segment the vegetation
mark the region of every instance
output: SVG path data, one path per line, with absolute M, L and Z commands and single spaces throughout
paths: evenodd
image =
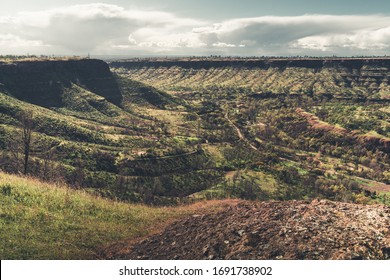
M 298 59 L 285 66 L 286 60 L 281 59 L 259 60 L 254 59 L 243 63 L 238 59 L 213 58 L 209 59 L 174 60 L 175 67 L 171 67 L 172 61 L 158 60 L 119 62 L 110 63 L 121 76 L 137 80 L 166 91 L 187 101 L 196 113 L 188 122 L 194 123 L 198 116 L 201 137 L 207 144 L 201 145 L 215 161 L 215 168 L 225 172 L 225 176 L 220 183 L 193 196 L 196 197 L 240 197 L 256 199 L 281 199 L 323 197 L 338 200 L 368 203 L 389 187 L 386 179 L 389 166 L 389 117 L 386 81 L 384 73 L 389 62 L 384 60 L 373 60 L 362 67 L 362 60 L 331 59 L 327 67 L 323 67 L 323 61 L 314 59 Z M 272 185 L 264 182 L 264 175 L 272 179 Z M 362 183 L 361 178 L 371 180 L 370 184 Z M 351 75 L 352 71 L 359 71 L 359 77 Z
M 171 219 L 199 211 L 202 205 L 183 207 L 160 208 L 116 202 L 93 196 L 81 190 L 72 190 L 65 186 L 48 184 L 32 178 L 25 178 L 0 172 L 0 224 L 1 228 L 0 235 L 0 259 L 97 259 L 100 248 L 114 241 L 143 236 L 148 234 L 158 225 L 165 223 Z
M 74 188 L 83 188 L 92 193 L 119 200 L 157 204 L 172 204 L 210 197 L 235 197 L 251 199 L 302 199 L 320 196 L 338 200 L 364 201 L 356 197 L 363 194 L 371 201 L 388 188 L 380 184 L 389 184 L 389 113 L 384 85 L 378 87 L 386 60 L 381 60 L 361 66 L 362 61 L 338 62 L 332 67 L 317 66 L 317 60 L 306 61 L 297 59 L 288 67 L 281 66 L 285 61 L 276 59 L 270 62 L 271 67 L 247 67 L 229 66 L 228 60 L 216 61 L 199 60 L 193 68 L 178 61 L 174 67 L 164 68 L 159 60 L 159 68 L 145 67 L 149 62 L 135 62 L 112 69 L 118 74 L 111 73 L 105 65 L 96 60 L 40 61 L 39 71 L 34 62 L 16 61 L 28 69 L 25 81 L 6 71 L 0 86 L 0 144 L 1 150 L 0 167 L 7 172 L 23 173 L 49 181 L 65 183 Z M 51 84 L 54 103 L 41 99 L 40 92 L 45 95 L 50 93 L 40 85 Z M 361 68 L 359 81 L 345 67 L 354 67 L 359 64 Z M 60 65 L 57 72 L 44 72 L 52 67 L 50 63 Z M 36 93 L 29 91 L 36 78 Z M 43 72 L 39 77 L 32 73 L 37 71 Z
M 129 64 L 112 64 L 112 73 L 105 63 L 90 59 L 40 59 L 7 58 L 0 68 L 0 108 L 0 227 L 0 257 L 13 259 L 28 258 L 54 259 L 95 258 L 100 247 L 111 242 L 147 234 L 152 226 L 200 210 L 195 206 L 182 206 L 188 203 L 206 199 L 241 198 L 251 200 L 279 200 L 325 198 L 344 202 L 389 204 L 390 182 L 390 145 L 388 88 L 384 73 L 387 59 L 369 62 L 351 60 L 350 68 L 338 65 L 317 68 L 318 61 L 294 60 L 288 68 L 282 65 L 286 61 L 276 59 L 266 67 L 243 67 L 240 60 L 199 60 L 196 67 L 177 61 L 167 61 L 176 64 L 165 68 L 161 61 L 134 61 Z M 130 203 L 147 203 L 153 207 Z M 359 71 L 355 69 L 354 62 L 359 64 Z

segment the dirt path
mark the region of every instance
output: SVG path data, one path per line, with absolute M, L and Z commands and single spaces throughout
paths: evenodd
M 257 151 L 258 149 L 252 144 L 250 142 L 242 133 L 240 129 L 236 126 L 228 116 L 228 113 L 226 113 L 225 116 L 224 116 L 227 121 L 234 127 L 237 132 L 238 135 L 240 139 L 241 140 L 248 144 L 252 149 Z

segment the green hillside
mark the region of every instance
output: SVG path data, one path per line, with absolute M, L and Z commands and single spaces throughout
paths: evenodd
M 169 180 L 173 185 L 168 192 L 159 191 L 159 195 L 163 197 L 168 196 L 167 203 L 177 203 L 171 197 L 183 196 L 179 190 L 183 190 L 184 196 L 195 190 L 202 190 L 207 188 L 214 177 L 220 177 L 216 171 L 204 166 L 210 159 L 207 154 L 197 150 L 195 132 L 184 128 L 170 126 L 168 121 L 161 121 L 154 113 L 160 111 L 185 116 L 188 105 L 181 100 L 141 83 L 119 77 L 109 72 L 107 64 L 93 60 L 18 62 L 0 65 L 2 87 L 0 94 L 0 146 L 4 151 L 1 162 L 2 169 L 9 172 L 21 172 L 23 163 L 19 155 L 15 156 L 15 149 L 21 154 L 20 144 L 22 136 L 20 117 L 21 112 L 33 112 L 33 140 L 29 165 L 29 174 L 48 180 L 60 180 L 75 187 L 81 187 L 108 197 L 134 201 L 154 200 L 154 185 L 156 180 Z M 151 169 L 160 167 L 172 156 L 179 160 L 172 161 L 169 168 L 164 168 L 156 174 Z M 195 170 L 185 165 L 196 155 L 198 162 Z M 34 76 L 30 73 L 40 73 L 33 91 L 31 86 Z M 56 90 L 46 88 L 53 80 L 59 86 Z M 203 180 L 210 175 L 211 181 Z M 58 102 L 50 104 L 55 98 Z M 85 68 L 90 68 L 90 74 Z M 28 78 L 25 83 L 24 76 Z
M 0 169 L 12 173 L 24 173 L 47 181 L 58 182 L 105 197 L 125 201 L 170 205 L 207 198 L 284 199 L 307 199 L 318 197 L 365 203 L 382 199 L 384 193 L 390 192 L 389 156 L 390 142 L 389 107 L 385 92 L 387 84 L 384 70 L 389 61 L 368 61 L 362 60 L 346 62 L 267 60 L 256 62 L 235 60 L 182 62 L 176 60 L 123 62 L 111 63 L 112 71 L 104 61 L 89 59 L 72 60 L 10 61 L 0 63 Z M 32 131 L 28 159 L 26 165 L 23 132 L 28 123 Z

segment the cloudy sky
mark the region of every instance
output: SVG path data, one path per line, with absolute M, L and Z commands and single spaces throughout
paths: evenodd
M 242 0 L 238 1 L 218 0 L 163 0 L 101 0 L 102 2 L 90 0 L 0 0 L 0 54 L 26 54 L 85 55 L 89 53 L 93 55 L 127 55 L 131 56 L 150 55 L 237 55 L 245 56 L 282 55 L 390 55 L 390 0 L 326 0 Z

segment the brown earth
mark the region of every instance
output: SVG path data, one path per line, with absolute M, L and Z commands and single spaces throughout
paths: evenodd
M 390 259 L 390 208 L 382 205 L 368 206 L 320 200 L 309 202 L 300 201 L 272 202 L 241 202 L 227 205 L 225 209 L 214 213 L 194 215 L 175 222 L 160 233 L 133 244 L 125 250 L 110 251 L 105 257 L 115 259 Z
M 327 133 L 332 133 L 332 134 L 356 140 L 361 143 L 371 145 L 374 147 L 383 147 L 385 151 L 389 152 L 390 146 L 390 138 L 386 137 L 382 135 L 374 135 L 364 134 L 360 130 L 349 131 L 346 129 L 320 120 L 316 115 L 309 113 L 305 111 L 301 108 L 297 108 L 296 111 L 297 114 L 302 117 L 305 118 L 308 123 L 314 130 L 321 131 Z
M 305 111 L 301 108 L 296 108 L 296 113 L 300 116 L 306 119 L 313 129 L 323 131 L 328 133 L 332 133 L 336 135 L 343 136 L 345 137 L 350 136 L 348 130 L 344 129 L 346 128 L 338 127 L 336 126 L 320 120 L 318 117 L 313 114 L 309 113 Z
M 362 182 L 359 186 L 363 189 L 371 192 L 384 193 L 390 192 L 390 185 L 380 182 L 370 180 L 363 178 L 359 178 Z

